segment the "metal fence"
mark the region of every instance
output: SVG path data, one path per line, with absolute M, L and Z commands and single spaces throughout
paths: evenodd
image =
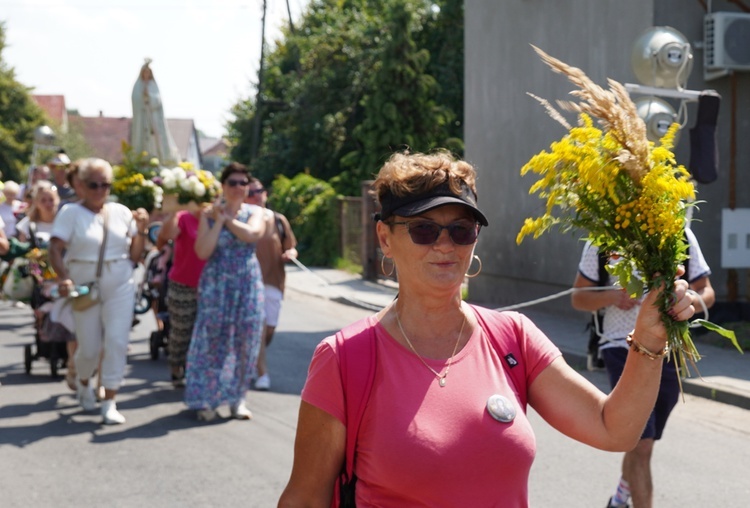
M 341 227 L 340 252 L 342 256 L 349 264 L 363 266 L 363 242 L 362 205 L 362 197 L 344 197 L 339 200 L 339 215 Z
M 369 194 L 373 181 L 364 181 L 362 184 L 360 197 L 345 197 L 340 200 L 339 216 L 341 225 L 341 242 L 340 246 L 341 256 L 349 262 L 362 267 L 362 275 L 364 279 L 374 281 L 380 279 L 396 280 L 392 267 L 389 260 L 384 260 L 385 270 L 391 272 L 392 276 L 386 276 L 381 269 L 381 262 L 382 256 L 376 236 L 375 223 L 372 217 L 379 209 L 375 199 Z

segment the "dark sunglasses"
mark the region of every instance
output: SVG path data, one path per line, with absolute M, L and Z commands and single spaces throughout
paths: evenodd
M 454 244 L 461 245 L 471 245 L 476 241 L 481 227 L 478 223 L 474 223 L 467 221 L 456 222 L 443 226 L 431 221 L 416 220 L 407 222 L 393 222 L 394 225 L 406 225 L 411 239 L 414 244 L 421 245 L 432 245 L 437 241 L 443 229 L 447 230 L 450 237 Z
M 265 188 L 261 188 L 259 189 L 252 189 L 248 190 L 248 195 L 251 196 L 252 196 L 266 192 L 266 190 Z
M 112 184 L 111 182 L 98 182 L 88 181 L 90 182 L 86 182 L 87 189 L 94 190 L 102 189 L 107 190 L 111 188 Z
M 239 186 L 244 187 L 248 186 L 250 182 L 247 180 L 232 180 L 230 179 L 226 181 L 226 182 L 229 187 L 235 187 Z

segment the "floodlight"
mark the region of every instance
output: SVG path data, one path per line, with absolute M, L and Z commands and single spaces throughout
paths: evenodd
M 48 125 L 43 125 L 36 128 L 34 132 L 34 139 L 36 144 L 43 145 L 50 145 L 54 142 L 55 138 L 55 133 Z
M 666 26 L 649 27 L 635 41 L 631 55 L 631 64 L 634 72 L 639 81 L 644 85 L 662 88 L 683 88 L 692 69 L 693 61 L 691 46 L 683 34 L 673 28 Z
M 637 98 L 633 101 L 639 116 L 645 122 L 647 131 L 647 137 L 650 141 L 657 142 L 665 135 L 671 124 L 677 121 L 677 114 L 675 110 L 669 103 L 662 99 L 654 96 L 646 96 Z M 673 143 L 677 144 L 679 136 L 679 130 Z

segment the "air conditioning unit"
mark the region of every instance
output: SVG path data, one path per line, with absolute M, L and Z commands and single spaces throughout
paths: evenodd
M 728 12 L 713 12 L 704 17 L 704 66 L 706 70 L 727 70 L 750 71 L 750 13 Z

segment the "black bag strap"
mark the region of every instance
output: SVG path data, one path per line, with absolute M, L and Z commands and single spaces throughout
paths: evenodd
M 37 236 L 36 234 L 37 230 L 37 226 L 35 222 L 33 221 L 29 221 L 29 234 L 30 246 L 32 249 L 38 247 Z

